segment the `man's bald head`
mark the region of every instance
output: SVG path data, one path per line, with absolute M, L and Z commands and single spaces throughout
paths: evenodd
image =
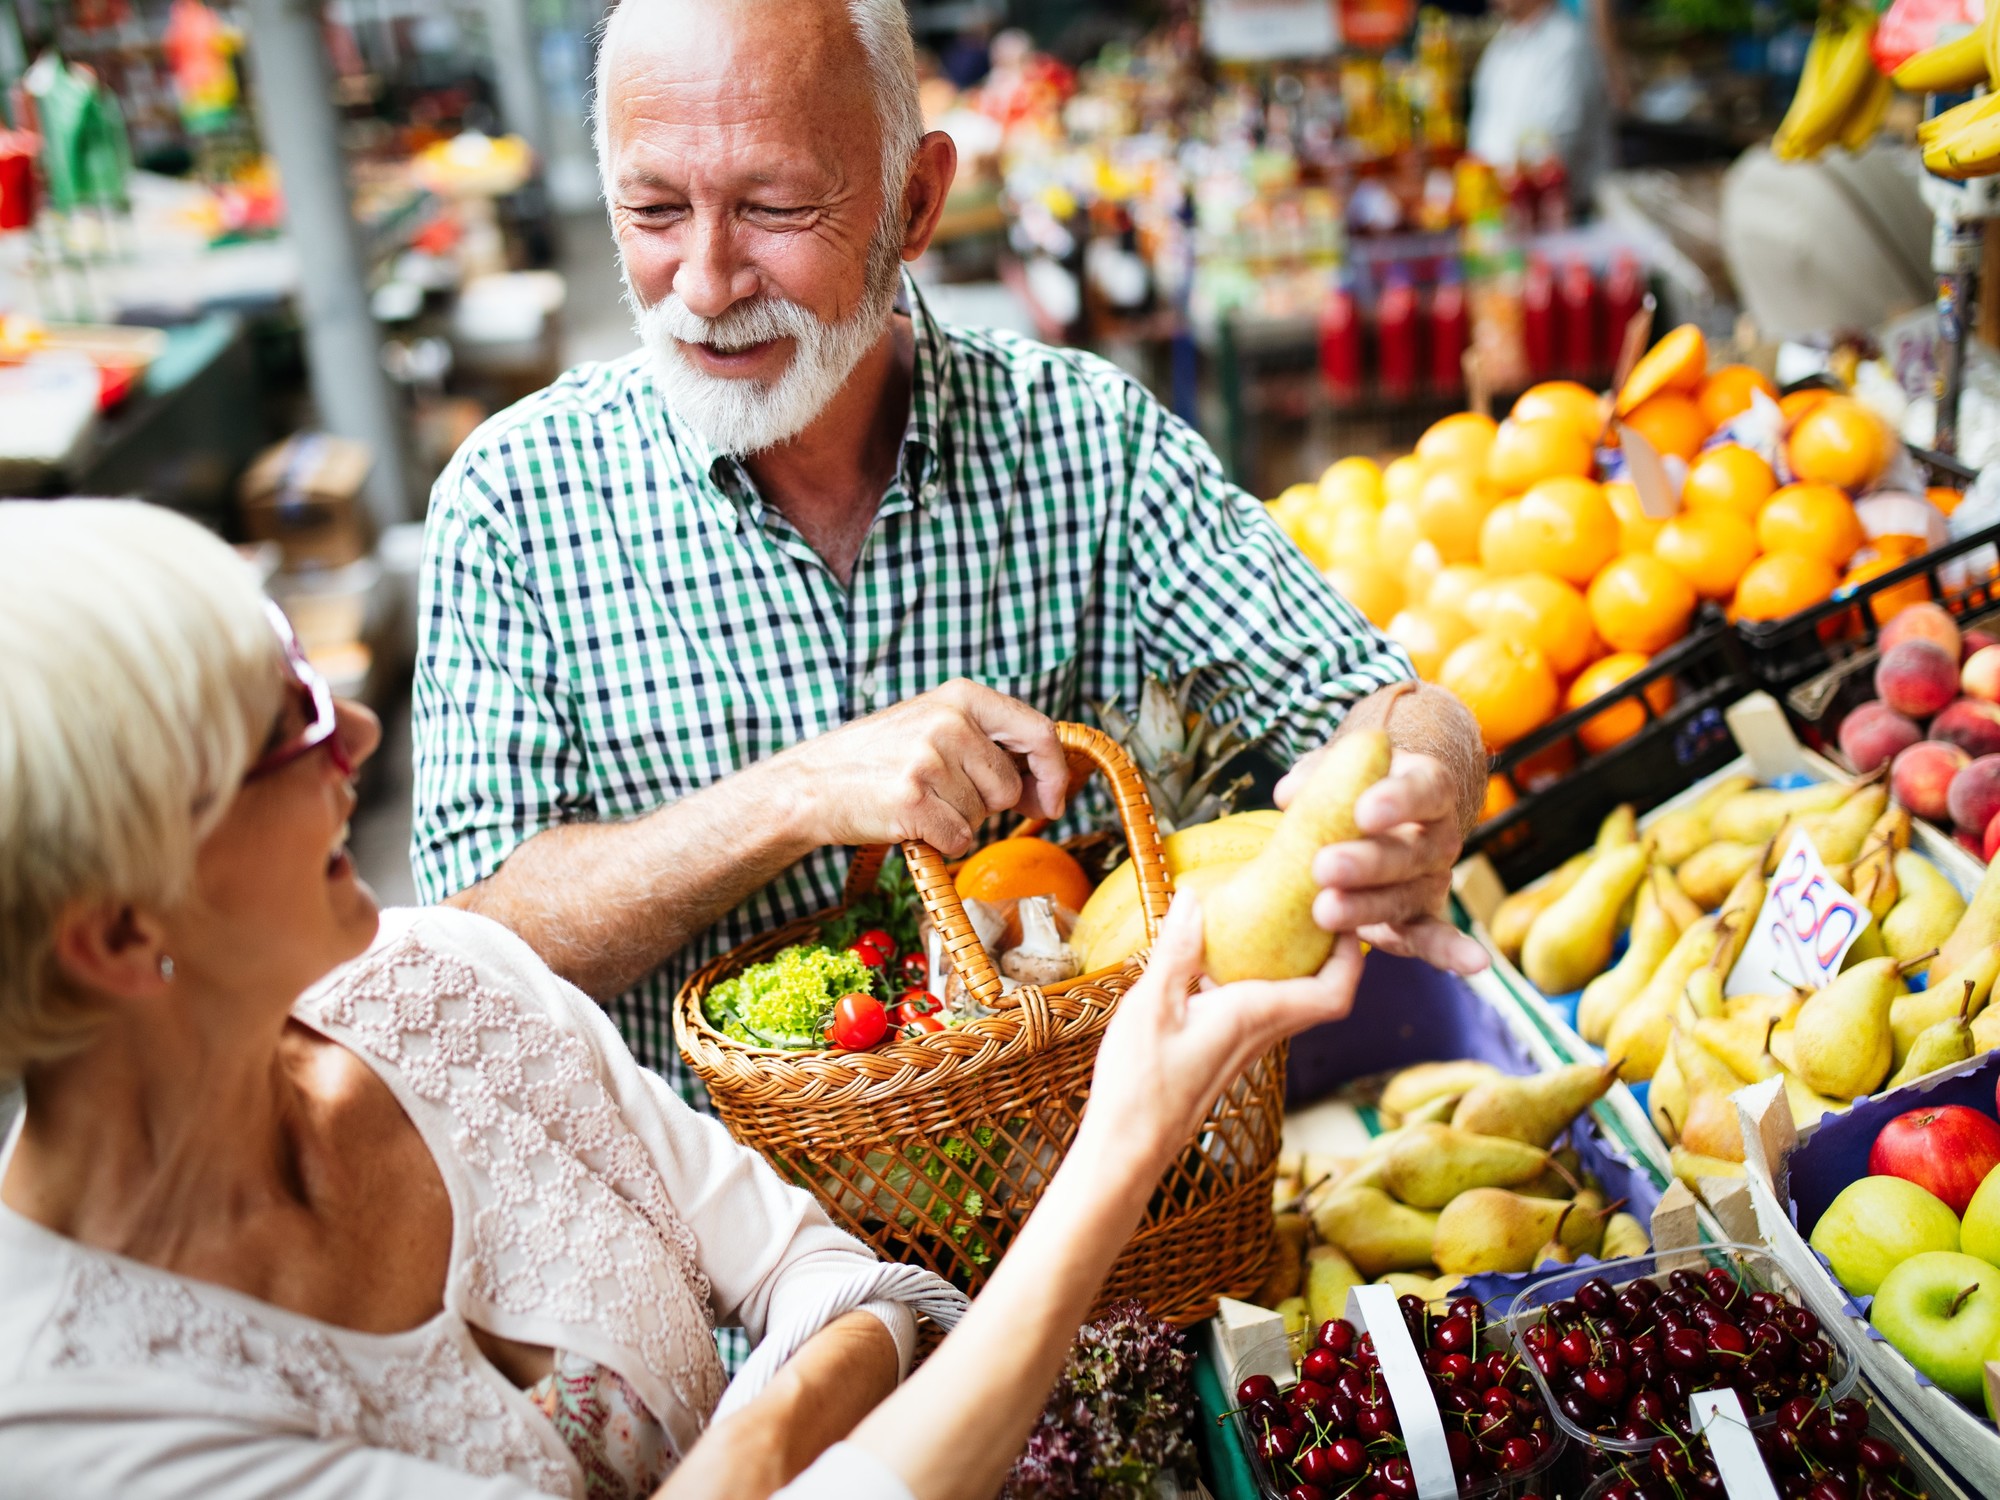
M 620 0 L 606 22 L 598 56 L 592 105 L 594 139 L 607 199 L 612 198 L 612 96 L 624 65 L 673 48 L 677 39 L 700 38 L 694 45 L 728 49 L 732 39 L 715 31 L 722 17 L 739 23 L 762 9 L 783 21 L 777 32 L 789 54 L 776 58 L 767 52 L 772 34 L 764 30 L 758 61 L 768 67 L 797 69 L 820 84 L 855 84 L 872 105 L 880 136 L 884 213 L 895 214 L 899 209 L 910 164 L 924 133 L 913 42 L 903 0 Z M 845 121 L 831 118 L 825 128 L 838 131 Z

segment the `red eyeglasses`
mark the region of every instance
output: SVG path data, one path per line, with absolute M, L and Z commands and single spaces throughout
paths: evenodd
M 270 775 L 324 745 L 342 775 L 353 776 L 354 767 L 339 734 L 339 720 L 335 701 L 326 680 L 310 665 L 288 620 L 273 602 L 265 600 L 266 611 L 283 644 L 289 676 L 288 691 L 301 706 L 305 726 L 266 750 L 253 764 L 244 777 L 245 784 Z

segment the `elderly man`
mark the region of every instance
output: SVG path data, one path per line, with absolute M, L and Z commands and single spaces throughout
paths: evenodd
M 482 427 L 438 483 L 430 514 L 417 699 L 416 865 L 421 893 L 491 914 L 517 929 L 556 970 L 605 1003 L 638 1054 L 699 1101 L 671 1040 L 671 998 L 691 970 L 742 940 L 837 899 L 849 847 L 917 837 L 957 856 L 996 812 L 1059 813 L 1066 787 L 1052 724 L 1108 697 L 1135 700 L 1143 677 L 1201 670 L 1212 699 L 1285 763 L 1312 753 L 1343 723 L 1384 723 L 1403 753 L 1360 811 L 1370 837 L 1320 854 L 1319 922 L 1463 971 L 1480 965 L 1479 948 L 1434 918 L 1484 782 L 1484 758 L 1469 714 L 1435 689 L 1386 693 L 1410 668 L 1303 560 L 1193 434 L 1105 361 L 1011 337 L 937 325 L 899 268 L 929 244 L 955 167 L 950 138 L 923 132 L 902 0 L 624 0 L 604 40 L 595 106 L 606 194 L 644 350 L 618 363 L 582 367 Z

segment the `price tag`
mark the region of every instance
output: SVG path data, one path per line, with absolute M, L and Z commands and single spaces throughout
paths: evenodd
M 1695 1432 L 1705 1437 L 1729 1500 L 1779 1500 L 1735 1391 L 1725 1389 L 1693 1393 L 1690 1399 L 1692 1420 Z
M 1365 1284 L 1350 1288 L 1346 1316 L 1358 1329 L 1372 1334 L 1382 1374 L 1402 1432 L 1419 1500 L 1457 1500 L 1458 1488 L 1439 1409 L 1422 1360 L 1404 1322 L 1393 1287 Z
M 1838 973 L 1845 954 L 1872 921 L 1871 913 L 1835 882 L 1827 872 L 1810 837 L 1798 830 L 1789 841 L 1741 956 L 1725 982 L 1724 994 L 1765 993 L 1792 987 L 1819 989 Z

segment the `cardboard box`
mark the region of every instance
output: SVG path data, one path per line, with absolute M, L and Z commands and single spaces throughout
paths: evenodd
M 280 547 L 287 571 L 339 568 L 368 555 L 373 539 L 361 492 L 373 464 L 372 454 L 366 444 L 325 434 L 299 433 L 262 453 L 244 475 L 239 492 L 246 538 L 252 541 L 272 541 Z

